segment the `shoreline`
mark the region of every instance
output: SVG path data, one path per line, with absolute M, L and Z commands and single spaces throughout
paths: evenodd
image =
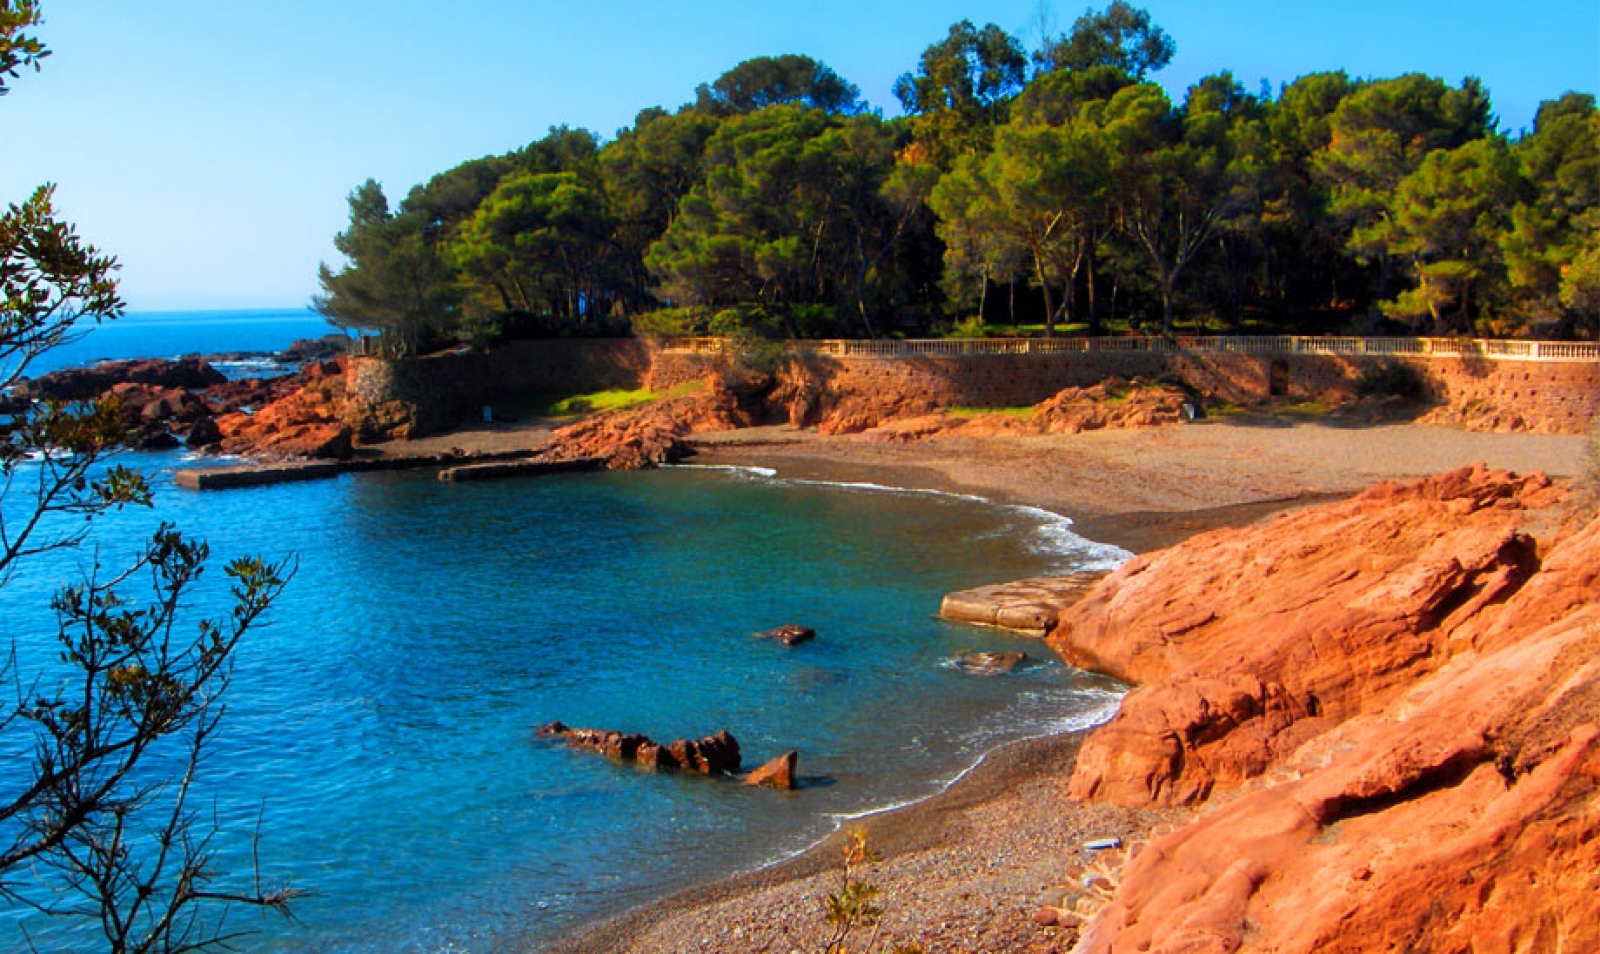
M 1129 810 L 1068 800 L 1065 787 L 1086 729 L 1017 742 L 992 750 L 944 789 L 912 804 L 880 811 L 839 827 L 811 848 L 770 865 L 708 882 L 569 928 L 538 949 L 563 954 L 702 951 L 761 952 L 814 948 L 823 934 L 826 896 L 838 888 L 841 846 L 849 831 L 860 827 L 881 858 L 864 876 L 882 892 L 878 899 L 885 912 L 875 944 L 934 944 L 934 949 L 1004 951 L 1058 950 L 1072 931 L 1034 924 L 1032 913 L 1053 900 L 1087 857 L 1082 843 L 1104 836 L 1135 840 L 1190 813 Z M 984 497 L 994 504 L 1042 508 L 1069 517 L 1078 535 L 1138 553 L 1161 549 L 1206 530 L 1260 524 L 1278 514 L 1349 496 L 1381 480 L 1420 476 L 1485 458 L 1493 466 L 1570 476 L 1582 465 L 1581 439 L 1479 434 L 1415 425 L 1391 425 L 1361 458 L 1341 457 L 1339 448 L 1368 429 L 1225 422 L 1200 429 L 1106 432 L 1036 441 L 1005 438 L 900 444 L 769 428 L 695 436 L 695 465 L 762 468 L 782 478 L 874 483 Z M 1178 500 L 1199 505 L 1165 509 L 1147 506 L 1150 494 L 1162 494 L 1169 467 L 1192 484 Z M 1285 468 L 1285 432 L 1315 444 Z M 1118 471 L 1119 487 L 1083 478 L 1097 468 Z M 1199 431 L 1209 439 L 1190 443 L 1174 440 Z M 1247 446 L 1265 435 L 1266 452 Z
M 877 810 L 839 823 L 837 828 L 806 849 L 766 865 L 681 889 L 664 897 L 569 929 L 536 950 L 557 954 L 615 954 L 644 951 L 785 951 L 810 948 L 825 933 L 825 895 L 837 890 L 843 847 L 852 832 L 861 831 L 880 860 L 866 867 L 863 877 L 882 891 L 883 931 L 900 943 L 938 939 L 949 944 L 952 919 L 966 922 L 968 949 L 993 949 L 994 943 L 1017 943 L 1038 932 L 1028 918 L 1054 884 L 1067 881 L 1067 867 L 1088 857 L 1081 845 L 1099 838 L 1135 839 L 1183 813 L 1084 804 L 1047 822 L 1040 813 L 1023 812 L 1021 802 L 1060 802 L 1074 758 L 1092 727 L 1008 743 L 991 750 L 940 791 L 909 804 Z M 974 908 L 972 917 L 961 917 L 916 896 L 962 867 L 1010 890 L 1011 904 Z M 1023 853 L 1046 827 L 1058 845 L 1075 847 L 1047 860 Z M 997 847 L 992 837 L 969 840 L 979 830 L 1002 833 L 999 856 L 1010 863 L 955 857 Z M 1032 814 L 1021 826 L 994 825 L 998 815 L 1017 820 Z M 966 884 L 983 891 L 976 878 Z

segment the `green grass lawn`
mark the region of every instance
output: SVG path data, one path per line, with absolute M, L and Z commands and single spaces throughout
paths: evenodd
M 614 389 L 578 394 L 569 394 L 542 392 L 530 395 L 515 410 L 518 418 L 567 418 L 606 411 L 621 410 L 641 406 L 666 398 L 682 396 L 704 390 L 704 381 L 692 381 L 663 393 L 642 389 Z
M 1001 415 L 1016 418 L 1020 420 L 1029 420 L 1035 415 L 1035 408 L 1031 406 L 995 407 L 954 406 L 947 409 L 946 413 L 954 417 L 967 419 L 989 415 Z

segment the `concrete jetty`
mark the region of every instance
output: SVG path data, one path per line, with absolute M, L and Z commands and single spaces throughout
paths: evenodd
M 339 462 L 285 462 L 279 463 L 184 469 L 176 472 L 174 478 L 178 486 L 197 490 L 216 490 L 260 486 L 332 478 L 343 472 L 344 468 Z
M 447 482 L 467 482 L 503 479 L 514 477 L 556 473 L 600 470 L 604 468 L 607 459 L 601 457 L 558 459 L 531 458 L 471 464 L 443 469 L 438 474 L 439 480 Z
M 176 471 L 174 479 L 178 486 L 195 490 L 225 490 L 331 478 L 343 473 L 359 473 L 436 468 L 459 470 L 472 466 L 493 466 L 496 461 L 520 466 L 529 459 L 525 450 L 512 452 L 361 454 L 346 460 L 255 462 L 225 466 L 189 468 Z M 563 467 L 523 468 L 524 473 L 549 472 L 565 469 L 596 469 L 604 462 L 592 463 L 586 459 L 578 462 L 563 462 Z M 459 479 L 490 479 L 485 476 Z

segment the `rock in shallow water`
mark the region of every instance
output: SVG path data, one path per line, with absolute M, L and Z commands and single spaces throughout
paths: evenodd
M 1031 664 L 1034 660 L 1025 653 L 1017 651 L 1007 652 L 985 652 L 972 651 L 961 653 L 956 659 L 956 666 L 968 674 L 984 676 L 1002 675 Z
M 768 638 L 778 640 L 786 646 L 793 646 L 815 639 L 815 629 L 795 624 L 786 624 L 775 629 L 757 634 L 762 638 Z
M 792 790 L 796 788 L 798 752 L 789 751 L 769 761 L 748 775 L 743 782 L 747 785 L 768 787 L 783 790 Z
M 560 738 L 575 748 L 598 752 L 606 757 L 652 770 L 679 769 L 706 775 L 737 773 L 741 767 L 741 757 L 738 742 L 725 730 L 698 740 L 677 740 L 667 745 L 658 744 L 646 736 L 607 730 L 571 728 L 556 720 L 542 727 L 536 732 L 540 736 Z

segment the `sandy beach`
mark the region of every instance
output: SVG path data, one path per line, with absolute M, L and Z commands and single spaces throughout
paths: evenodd
M 1081 535 L 1137 552 L 1161 548 L 1212 527 L 1247 525 L 1280 511 L 1352 494 L 1383 480 L 1417 478 L 1480 462 L 1494 468 L 1566 478 L 1581 472 L 1586 462 L 1585 439 L 1573 436 L 1484 433 L 1412 424 L 1356 425 L 1324 419 L 1261 415 L 1234 415 L 1182 425 L 1149 429 L 1092 431 L 1074 435 L 966 438 L 956 435 L 920 441 L 889 440 L 869 434 L 830 438 L 784 426 L 695 435 L 696 463 L 766 466 L 787 477 L 861 481 L 974 494 L 1001 503 L 1036 506 L 1071 517 Z
M 1082 535 L 1139 552 L 1160 548 L 1210 528 L 1253 524 L 1277 513 L 1354 493 L 1381 480 L 1414 478 L 1482 461 L 1496 468 L 1571 478 L 1586 467 L 1586 441 L 1577 437 L 1479 433 L 1410 424 L 1358 426 L 1288 417 L 1251 416 L 1148 430 L 1101 431 L 1069 436 L 892 440 L 866 435 L 830 438 L 781 426 L 695 436 L 696 463 L 771 467 L 784 477 L 861 481 L 975 494 L 1000 502 L 1038 506 L 1071 516 Z M 1107 837 L 1136 839 L 1156 825 L 1182 820 L 1183 813 L 1136 812 L 1068 800 L 1065 788 L 1081 735 L 1027 741 L 992 753 L 940 796 L 855 823 L 881 857 L 864 875 L 880 890 L 881 926 L 853 934 L 850 950 L 875 951 L 913 945 L 929 952 L 1044 952 L 1070 949 L 1075 932 L 1033 923 L 1032 912 L 1053 900 L 1086 859 L 1085 842 Z M 612 952 L 780 952 L 821 950 L 826 936 L 825 898 L 839 887 L 844 829 L 810 851 L 769 868 L 695 888 L 588 928 L 548 948 L 569 954 Z

